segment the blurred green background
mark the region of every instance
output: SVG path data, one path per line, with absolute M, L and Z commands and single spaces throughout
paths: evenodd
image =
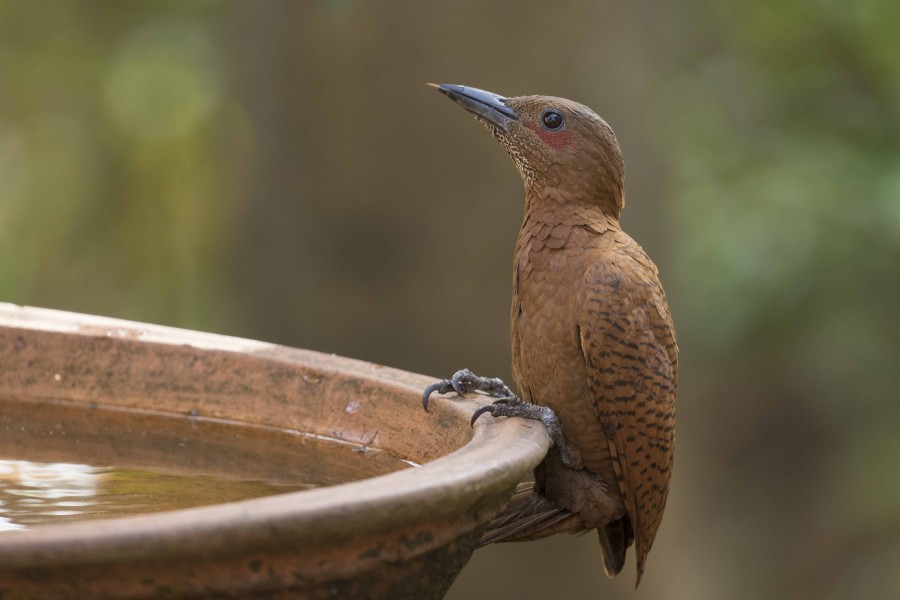
M 201 329 L 337 353 L 442 377 L 461 367 L 509 378 L 508 310 L 512 248 L 521 217 L 522 185 L 509 158 L 480 126 L 423 82 L 465 83 L 509 95 L 540 93 L 570 97 L 594 107 L 617 131 L 626 158 L 628 201 L 622 223 L 659 264 L 678 327 L 681 357 L 677 466 L 669 504 L 638 598 L 900 598 L 900 34 L 900 4 L 886 0 L 618 2 L 463 1 L 450 3 L 268 0 L 263 2 L 0 0 L 0 300 Z M 458 580 L 449 598 L 633 598 L 633 557 L 621 578 L 605 580 L 595 537 L 586 536 L 480 549 Z

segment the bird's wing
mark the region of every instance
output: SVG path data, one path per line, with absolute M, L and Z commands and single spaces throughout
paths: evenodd
M 619 487 L 635 534 L 638 572 L 638 581 L 661 520 L 667 496 L 673 460 L 677 367 L 677 347 L 671 318 L 664 293 L 649 258 L 644 265 L 629 255 L 616 260 L 593 264 L 586 272 L 579 300 L 579 334 L 595 411 L 607 439 Z

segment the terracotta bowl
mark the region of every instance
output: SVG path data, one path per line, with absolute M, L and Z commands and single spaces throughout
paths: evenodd
M 167 457 L 149 442 L 132 448 L 114 428 L 115 414 L 127 413 L 143 420 L 161 438 L 207 423 L 228 424 L 251 436 L 262 430 L 337 440 L 360 452 L 396 457 L 392 467 L 373 459 L 371 472 L 358 468 L 351 482 L 308 490 L 189 509 L 36 527 L 0 533 L 0 598 L 440 598 L 468 560 L 482 528 L 501 508 L 516 484 L 545 456 L 549 442 L 544 428 L 522 420 L 481 418 L 473 431 L 468 420 L 479 402 L 435 397 L 429 414 L 421 409 L 421 391 L 434 379 L 354 360 L 247 340 L 91 316 L 0 303 L 0 411 L 8 426 L 19 418 L 70 413 L 67 435 L 83 436 L 86 453 L 114 454 L 119 462 L 165 465 Z M 201 437 L 215 451 L 200 453 L 193 468 L 213 472 L 254 460 L 265 476 L 275 478 L 301 461 L 297 444 L 268 444 L 247 453 L 229 452 L 228 436 Z M 21 437 L 0 434 L 0 452 L 19 459 Z M 47 459 L 55 450 L 49 440 L 31 451 L 30 460 Z M 342 467 L 324 462 L 321 470 Z

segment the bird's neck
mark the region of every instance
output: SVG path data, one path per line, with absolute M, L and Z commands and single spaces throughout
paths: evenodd
M 599 225 L 600 229 L 619 228 L 618 218 L 622 203 L 612 200 L 603 202 L 595 196 L 579 197 L 568 194 L 558 188 L 546 188 L 534 186 L 526 188 L 524 222 L 552 225 L 590 226 Z

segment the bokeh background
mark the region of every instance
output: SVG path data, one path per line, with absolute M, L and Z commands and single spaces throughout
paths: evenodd
M 681 352 L 677 469 L 669 506 L 637 597 L 682 599 L 755 598 L 900 598 L 900 37 L 900 4 L 885 0 L 617 2 L 503 0 L 443 2 L 124 0 L 114 2 L 4 0 L 0 2 L 0 300 L 201 329 L 337 353 L 442 377 L 463 366 L 509 379 L 508 311 L 512 248 L 521 217 L 522 187 L 513 165 L 491 137 L 457 107 L 422 84 L 427 81 L 464 83 L 511 95 L 542 93 L 570 97 L 592 106 L 614 126 L 625 153 L 628 196 L 622 224 L 658 262 L 677 323 Z M 633 564 L 614 582 L 604 579 L 594 535 L 481 549 L 458 579 L 449 598 L 633 598 Z

